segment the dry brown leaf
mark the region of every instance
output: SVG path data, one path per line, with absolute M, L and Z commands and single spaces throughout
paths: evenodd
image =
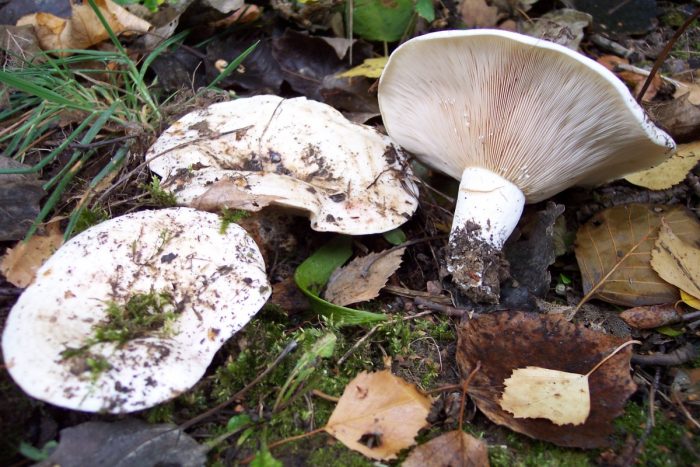
M 80 4 L 72 4 L 72 17 L 67 20 L 48 13 L 41 12 L 25 16 L 18 20 L 17 26 L 30 25 L 34 27 L 41 46 L 44 50 L 77 49 L 84 49 L 106 40 L 110 37 L 88 2 Z M 151 25 L 110 0 L 94 0 L 97 6 L 112 30 L 116 35 L 126 32 L 132 33 L 148 31 Z
M 57 222 L 51 223 L 47 226 L 45 235 L 35 235 L 27 242 L 20 241 L 12 248 L 8 249 L 0 262 L 0 271 L 6 277 L 7 281 L 20 288 L 25 288 L 34 280 L 35 274 L 38 269 L 63 243 L 63 235 Z
M 349 448 L 357 451 L 370 458 L 382 460 L 394 459 L 399 451 L 414 444 L 414 439 L 420 430 L 428 424 L 426 419 L 431 405 L 430 399 L 421 393 L 412 385 L 386 371 L 372 373 L 362 372 L 347 385 L 344 392 L 324 429 Z
M 624 306 L 638 306 L 659 304 L 673 302 L 678 299 L 678 289 L 660 278 L 650 265 L 651 254 L 662 218 L 671 226 L 679 237 L 686 241 L 693 241 L 700 237 L 700 222 L 681 206 L 662 206 L 633 204 L 611 208 L 599 213 L 579 229 L 576 236 L 575 253 L 582 277 L 584 293 L 588 293 L 596 286 L 612 271 L 596 291 L 593 297 Z
M 496 26 L 500 17 L 498 9 L 496 6 L 489 6 L 486 0 L 462 0 L 460 8 L 460 13 L 462 20 L 468 28 L 486 28 Z
M 647 79 L 645 75 L 631 71 L 618 69 L 619 65 L 629 65 L 629 60 L 613 55 L 603 55 L 596 61 L 614 73 L 624 82 L 629 86 L 633 87 L 633 95 L 638 95 Z M 643 97 L 643 102 L 651 102 L 663 85 L 663 81 L 659 75 L 655 75 L 650 84 Z
M 664 162 L 650 169 L 634 173 L 627 176 L 624 179 L 633 184 L 653 190 L 661 190 L 669 188 L 684 181 L 688 173 L 693 169 L 700 159 L 700 140 L 696 142 L 678 146 L 675 154 Z
M 189 205 L 196 209 L 212 212 L 216 212 L 224 208 L 231 209 L 240 209 L 255 212 L 281 199 L 275 196 L 259 195 L 240 189 L 234 180 L 225 179 L 214 183 L 202 194 L 193 200 Z
M 687 95 L 688 102 L 696 106 L 700 106 L 700 84 L 694 83 L 680 83 L 676 86 L 676 90 L 674 93 L 674 98 L 679 98 L 679 97 Z
M 629 373 L 631 349 L 626 347 L 593 372 L 589 377 L 590 399 L 590 414 L 583 424 L 559 426 L 544 418 L 515 418 L 512 413 L 502 409 L 500 405 L 506 379 L 510 377 L 515 369 L 533 366 L 571 373 L 586 374 L 625 341 L 616 337 L 587 329 L 584 325 L 568 323 L 563 316 L 516 312 L 499 312 L 482 315 L 463 324 L 458 330 L 459 337 L 457 360 L 463 375 L 468 375 L 480 361 L 481 369 L 476 372 L 469 387 L 469 392 L 480 410 L 492 421 L 534 438 L 548 441 L 562 446 L 588 448 L 602 447 L 609 443 L 609 435 L 614 431 L 613 420 L 623 411 L 626 400 L 637 389 Z
M 620 313 L 619 317 L 631 327 L 638 329 L 652 329 L 674 323 L 679 321 L 681 316 L 676 310 L 674 304 L 667 304 L 646 306 L 636 307 L 628 309 Z
M 329 279 L 324 297 L 328 301 L 339 306 L 370 300 L 376 297 L 385 285 L 388 279 L 399 267 L 401 263 L 401 257 L 406 248 L 399 249 L 369 254 L 363 257 L 356 258 L 346 265 L 337 269 Z
M 670 134 L 677 143 L 689 143 L 700 139 L 700 105 L 693 104 L 690 100 L 690 95 L 686 94 L 675 99 L 656 103 L 650 110 L 656 123 Z
M 665 218 L 654 247 L 651 253 L 651 265 L 661 278 L 695 297 L 700 297 L 700 249 L 696 245 L 700 244 L 700 232 L 696 232 L 696 236 L 685 241 L 675 234 L 676 227 Z
M 488 450 L 486 443 L 460 430 L 455 430 L 443 434 L 413 449 L 402 465 L 402 467 L 422 467 L 426 466 L 437 467 L 489 467 Z

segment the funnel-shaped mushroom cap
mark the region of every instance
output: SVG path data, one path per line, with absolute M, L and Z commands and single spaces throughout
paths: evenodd
M 208 210 L 224 207 L 257 210 L 272 204 L 307 213 L 315 230 L 357 234 L 379 233 L 393 229 L 409 219 L 417 207 L 417 190 L 410 178 L 410 172 L 402 152 L 396 148 L 388 137 L 367 126 L 352 123 L 336 110 L 325 104 L 304 98 L 284 99 L 278 96 L 264 95 L 216 104 L 183 117 L 164 132 L 148 153 L 151 170 L 163 177 L 162 187 L 175 193 L 179 203 Z
M 511 32 L 487 30 L 434 32 L 411 40 L 394 51 L 381 77 L 379 88 L 379 103 L 386 130 L 393 140 L 431 166 L 460 180 L 466 167 L 480 167 L 490 170 L 516 185 L 525 195 L 527 202 L 538 202 L 576 184 L 595 185 L 656 164 L 664 160 L 675 145 L 669 136 L 650 123 L 625 86 L 609 71 L 595 62 L 560 45 Z
M 121 413 L 144 409 L 174 397 L 191 387 L 201 378 L 217 350 L 262 307 L 270 293 L 262 258 L 253 240 L 238 225 L 229 225 L 225 233 L 220 233 L 221 221 L 217 215 L 186 208 L 133 213 L 106 221 L 76 236 L 59 249 L 39 270 L 34 283 L 24 291 L 8 317 L 2 343 L 5 362 L 11 376 L 29 395 L 56 405 L 83 411 Z M 163 309 L 153 304 L 160 300 Z

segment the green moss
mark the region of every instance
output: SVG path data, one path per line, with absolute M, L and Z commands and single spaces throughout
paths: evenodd
M 153 203 L 159 206 L 164 207 L 169 207 L 176 206 L 177 202 L 176 198 L 174 194 L 166 191 L 161 187 L 159 177 L 153 176 L 151 180 L 150 184 L 144 186 L 150 196 Z
M 581 467 L 594 465 L 593 459 L 597 456 L 597 451 L 583 451 L 562 448 L 546 442 L 533 440 L 509 431 L 506 436 L 504 445 L 495 445 L 489 446 L 489 458 L 492 467 L 504 466 L 537 467 Z
M 661 18 L 661 22 L 666 25 L 676 28 L 680 27 L 686 20 L 686 16 L 679 11 L 675 9 L 669 9 Z
M 700 450 L 700 439 L 692 437 L 683 427 L 679 421 L 669 420 L 663 412 L 656 410 L 655 415 L 655 425 L 647 439 L 637 461 L 639 465 L 654 466 L 690 465 L 697 460 L 686 447 L 686 443 L 691 444 L 696 450 Z M 635 403 L 629 403 L 626 408 L 624 414 L 615 421 L 620 445 L 626 438 L 628 434 L 639 440 L 645 430 L 648 414 L 648 407 L 642 406 Z
M 307 465 L 318 466 L 334 466 L 332 465 L 351 467 L 370 467 L 375 465 L 371 460 L 347 448 L 340 443 L 337 442 L 319 449 L 314 450 L 308 458 Z
M 98 207 L 82 210 L 75 225 L 72 235 L 75 235 L 110 218 L 109 214 L 104 208 Z
M 222 235 L 225 234 L 228 228 L 231 223 L 237 223 L 243 219 L 249 217 L 250 213 L 244 210 L 223 208 L 220 214 L 221 220 L 220 232 Z

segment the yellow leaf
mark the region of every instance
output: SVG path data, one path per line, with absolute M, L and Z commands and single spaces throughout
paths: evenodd
M 683 181 L 688 173 L 697 163 L 700 159 L 700 140 L 689 144 L 679 145 L 675 154 L 664 162 L 650 169 L 638 172 L 628 175 L 625 179 L 630 183 L 653 190 L 661 190 L 669 188 Z
M 584 375 L 536 367 L 527 367 L 514 370 L 510 378 L 505 380 L 505 389 L 501 401 L 502 409 L 512 413 L 515 418 L 545 418 L 558 425 L 572 424 L 579 425 L 585 422 L 590 412 L 590 396 L 588 380 L 588 376 Z
M 18 20 L 17 25 L 30 25 L 34 27 L 41 46 L 44 50 L 79 49 L 84 49 L 97 44 L 109 38 L 109 35 L 88 2 L 81 4 L 72 4 L 72 17 L 67 20 L 48 13 L 41 12 L 24 16 Z M 123 32 L 145 32 L 151 27 L 150 23 L 137 17 L 110 0 L 95 0 L 95 3 L 114 33 L 118 35 Z
M 685 242 L 676 236 L 669 225 L 664 222 L 661 227 L 655 244 L 655 248 L 651 253 L 651 265 L 661 278 L 690 295 L 694 297 L 700 297 L 700 249 L 689 243 Z
M 683 290 L 680 290 L 681 300 L 685 303 L 691 307 L 695 309 L 700 310 L 700 299 L 693 296 L 689 294 Z
M 338 75 L 338 77 L 353 77 L 362 76 L 375 79 L 380 77 L 383 70 L 388 60 L 388 57 L 380 57 L 378 58 L 373 58 L 365 59 L 363 63 Z
M 399 451 L 412 445 L 419 430 L 428 424 L 427 419 L 431 404 L 430 399 L 421 393 L 412 385 L 386 371 L 372 373 L 362 372 L 346 386 L 344 392 L 324 429 L 349 448 L 357 451 L 370 458 L 384 460 L 394 459 Z
M 63 235 L 59 230 L 58 222 L 48 224 L 46 231 L 46 235 L 35 235 L 27 242 L 19 241 L 14 248 L 9 249 L 1 259 L 0 264 L 0 272 L 6 276 L 7 281 L 18 287 L 24 288 L 33 282 L 36 272 L 39 268 L 63 243 Z

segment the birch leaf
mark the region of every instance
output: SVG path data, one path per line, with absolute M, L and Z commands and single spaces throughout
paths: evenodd
M 650 169 L 638 172 L 629 175 L 624 179 L 633 184 L 653 190 L 661 190 L 670 188 L 675 185 L 684 181 L 687 175 L 700 160 L 700 140 L 692 143 L 679 145 L 675 154 L 664 162 Z
M 696 246 L 700 240 L 700 234 L 696 236 L 693 244 L 685 242 L 674 233 L 670 225 L 664 222 L 659 231 L 659 235 L 651 254 L 651 265 L 660 277 L 694 297 L 700 297 L 700 249 Z

